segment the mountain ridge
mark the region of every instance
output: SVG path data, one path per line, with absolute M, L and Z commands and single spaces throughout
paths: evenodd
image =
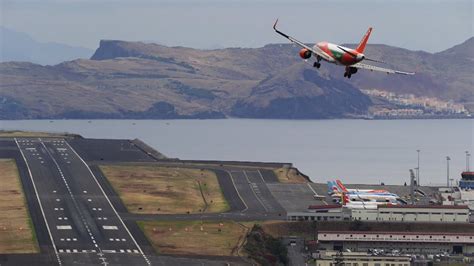
M 472 38 L 463 43 L 435 54 L 378 44 L 369 44 L 366 49 L 366 56 L 390 62 L 389 66 L 409 70 L 414 67 L 421 71 L 410 77 L 360 71 L 350 80 L 343 79 L 343 67 L 323 63 L 322 68 L 317 70 L 296 55 L 299 49 L 290 44 L 269 44 L 259 48 L 230 48 L 211 50 L 204 50 L 182 47 L 168 47 L 163 45 L 113 40 L 103 40 L 90 59 L 80 59 L 64 62 L 51 66 L 44 66 L 27 63 L 9 62 L 0 64 L 0 78 L 5 81 L 0 84 L 0 117 L 5 119 L 56 118 L 146 118 L 150 119 L 193 118 L 215 118 L 236 117 L 261 118 L 318 119 L 363 117 L 374 102 L 359 90 L 376 88 L 399 93 L 411 93 L 418 96 L 431 96 L 466 104 L 474 103 L 474 90 L 471 77 L 472 61 L 462 53 L 474 47 Z

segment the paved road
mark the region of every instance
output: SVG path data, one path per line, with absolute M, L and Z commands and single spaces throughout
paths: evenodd
M 47 225 L 47 229 L 56 255 L 56 263 L 67 265 L 79 262 L 85 264 L 106 264 L 110 263 L 126 265 L 146 265 L 151 263 L 112 205 L 86 163 L 77 154 L 67 142 L 62 139 L 31 139 L 26 138 L 15 140 L 27 164 L 38 199 L 43 218 Z

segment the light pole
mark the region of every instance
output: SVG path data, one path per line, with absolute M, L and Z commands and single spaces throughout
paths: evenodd
M 469 151 L 465 151 L 466 155 L 466 172 L 469 172 L 470 170 L 470 164 L 469 166 L 470 162 L 470 157 L 471 153 L 470 155 Z
M 416 150 L 417 152 L 417 186 L 420 186 L 420 151 L 422 150 L 418 149 Z
M 448 155 L 446 158 L 447 162 L 447 186 L 449 189 L 450 185 L 449 187 L 450 178 L 449 163 L 451 159 Z

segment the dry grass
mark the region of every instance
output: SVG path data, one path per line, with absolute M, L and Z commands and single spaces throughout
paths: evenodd
M 8 159 L 0 159 L 0 245 L 0 254 L 23 253 L 35 253 L 39 251 L 33 227 L 30 220 L 29 213 L 24 196 L 17 168 L 14 160 Z
M 282 183 L 301 184 L 308 183 L 308 179 L 307 181 L 302 175 L 301 176 L 295 168 L 279 168 L 277 169 L 273 169 L 273 170 L 277 177 L 280 182 Z
M 209 212 L 222 212 L 227 211 L 229 207 L 223 195 L 214 172 L 206 170 L 181 168 L 173 167 L 147 166 L 137 165 L 109 165 L 100 167 L 102 171 L 119 195 L 127 208 L 129 212 L 147 214 L 171 214 Z M 203 193 L 201 194 L 200 185 Z M 206 201 L 206 203 L 203 198 L 203 194 Z
M 254 223 L 249 222 L 241 224 L 231 221 L 218 222 L 214 221 L 147 221 L 138 223 L 141 228 L 157 252 L 163 254 L 190 255 L 234 256 L 238 256 L 237 255 L 246 235 Z
M 39 132 L 21 131 L 0 131 L 0 137 L 62 137 L 66 136 L 64 134 L 56 133 Z

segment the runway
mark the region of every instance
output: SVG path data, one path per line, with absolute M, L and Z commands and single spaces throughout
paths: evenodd
M 83 264 L 107 264 L 111 263 L 125 265 L 151 265 L 149 260 L 115 209 L 85 162 L 64 139 L 14 139 L 26 163 L 47 229 L 49 237 L 53 246 L 57 264 L 66 265 L 79 262 Z
M 177 264 L 194 265 L 238 265 L 246 263 L 234 257 L 193 258 L 157 255 L 135 221 L 143 220 L 230 220 L 241 221 L 280 220 L 285 219 L 285 211 L 271 193 L 267 185 L 279 183 L 272 171 L 263 168 L 271 163 L 200 161 L 182 161 L 175 159 L 160 159 L 128 140 L 99 140 L 76 138 L 1 138 L 0 143 L 0 158 L 14 158 L 17 163 L 31 216 L 40 248 L 40 253 L 23 255 L 9 254 L 0 255 L 0 265 L 40 265 L 68 265 L 72 264 L 85 265 L 173 265 Z M 215 173 L 223 193 L 230 207 L 229 212 L 210 214 L 154 215 L 133 214 L 128 213 L 120 198 L 99 169 L 98 164 L 117 164 L 130 162 L 135 164 L 172 166 L 208 169 Z

